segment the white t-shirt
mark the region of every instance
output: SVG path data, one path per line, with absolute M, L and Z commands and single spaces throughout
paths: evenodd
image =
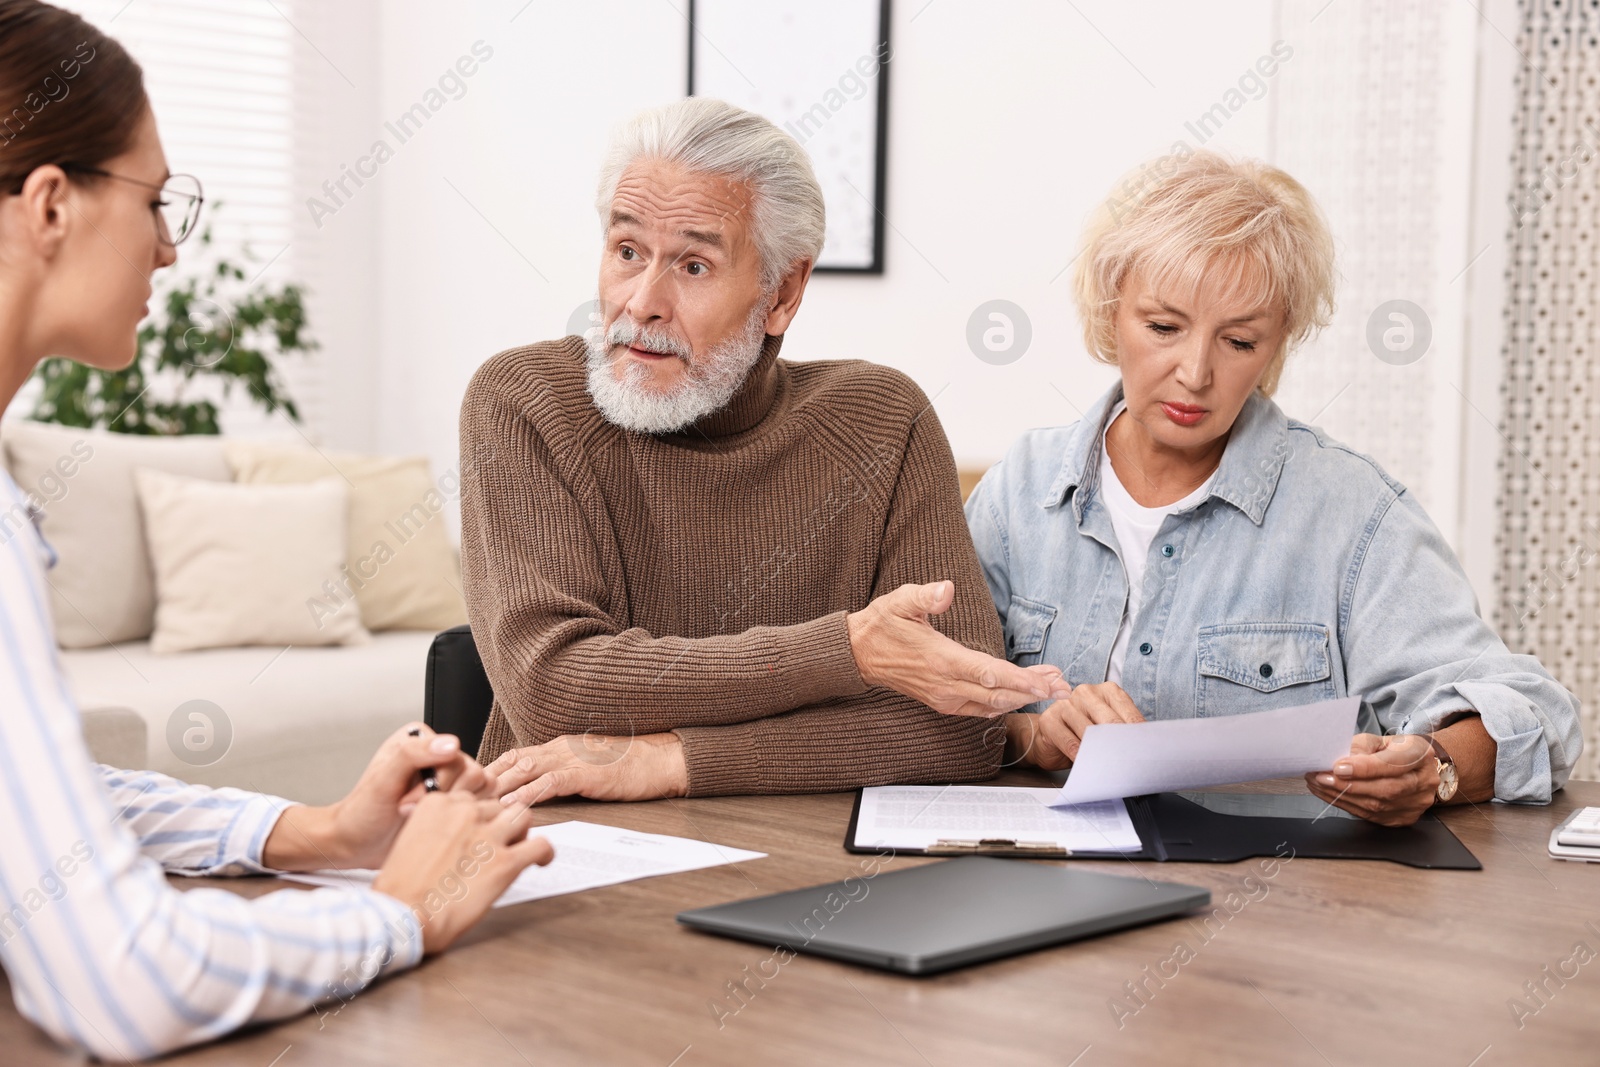
M 1134 621 L 1142 605 L 1147 560 L 1154 538 L 1168 515 L 1188 509 L 1205 499 L 1215 478 L 1215 473 L 1194 491 L 1172 504 L 1153 508 L 1144 507 L 1134 500 L 1116 474 L 1103 437 L 1100 464 L 1100 479 L 1103 500 L 1109 515 L 1127 577 L 1129 589 L 1128 601 L 1112 649 L 1107 677 L 1108 681 L 1120 684 Z M 1118 402 L 1106 431 L 1126 409 L 1125 402 Z

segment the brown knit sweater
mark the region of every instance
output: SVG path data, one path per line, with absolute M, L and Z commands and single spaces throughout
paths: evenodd
M 991 720 L 942 715 L 896 692 L 865 686 L 851 652 L 845 615 L 904 582 L 955 581 L 955 604 L 935 625 L 967 646 L 1000 655 L 1002 633 L 964 522 L 952 454 L 931 405 L 916 384 L 894 370 L 860 361 L 790 363 L 776 359 L 782 338 L 769 337 L 760 360 L 730 404 L 681 433 L 657 436 L 622 430 L 602 418 L 587 391 L 583 339 L 572 336 L 499 353 L 476 372 L 462 405 L 463 571 L 471 627 L 497 698 L 478 758 L 487 763 L 510 747 L 542 743 L 564 734 L 632 735 L 673 730 L 682 739 L 691 795 L 833 791 L 869 784 L 981 780 L 997 773 L 1004 735 Z

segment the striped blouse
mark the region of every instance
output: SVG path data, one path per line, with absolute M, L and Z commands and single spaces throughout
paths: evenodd
M 217 1037 L 246 1024 L 294 1015 L 319 1002 L 347 998 L 378 977 L 416 964 L 421 955 L 421 931 L 410 909 L 391 897 L 364 889 L 284 890 L 249 900 L 215 887 L 178 892 L 163 875 L 260 875 L 265 841 L 288 800 L 234 789 L 191 786 L 159 773 L 123 771 L 91 763 L 78 713 L 57 658 L 44 575 L 54 556 L 36 529 L 36 514 L 7 473 L 0 469 L 0 958 L 20 1011 L 57 1039 L 102 1057 L 133 1060 Z

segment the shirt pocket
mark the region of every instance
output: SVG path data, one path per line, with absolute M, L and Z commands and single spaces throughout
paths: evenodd
M 1198 716 L 1237 714 L 1300 705 L 1338 697 L 1331 669 L 1329 629 L 1324 625 L 1311 623 L 1259 622 L 1205 626 L 1199 630 L 1198 667 L 1196 707 Z
M 1011 595 L 1004 628 L 1006 657 L 1015 664 L 1027 666 L 1043 662 L 1048 634 L 1059 609 L 1049 604 L 1016 595 Z

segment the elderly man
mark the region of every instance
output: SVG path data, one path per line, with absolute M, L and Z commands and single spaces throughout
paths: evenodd
M 1005 733 L 987 717 L 1058 691 L 1059 670 L 1016 667 L 999 658 L 1002 636 L 964 523 L 951 453 L 926 396 L 903 374 L 862 361 L 788 363 L 777 358 L 824 240 L 823 196 L 802 149 L 768 121 L 718 101 L 696 98 L 638 116 L 617 138 L 602 173 L 598 205 L 605 235 L 598 290 L 604 325 L 589 334 L 501 352 L 476 373 L 463 404 L 463 566 L 470 620 L 497 698 L 479 756 L 498 775 L 506 803 L 570 795 L 626 800 L 683 795 L 840 790 L 870 783 L 978 780 L 997 772 Z

